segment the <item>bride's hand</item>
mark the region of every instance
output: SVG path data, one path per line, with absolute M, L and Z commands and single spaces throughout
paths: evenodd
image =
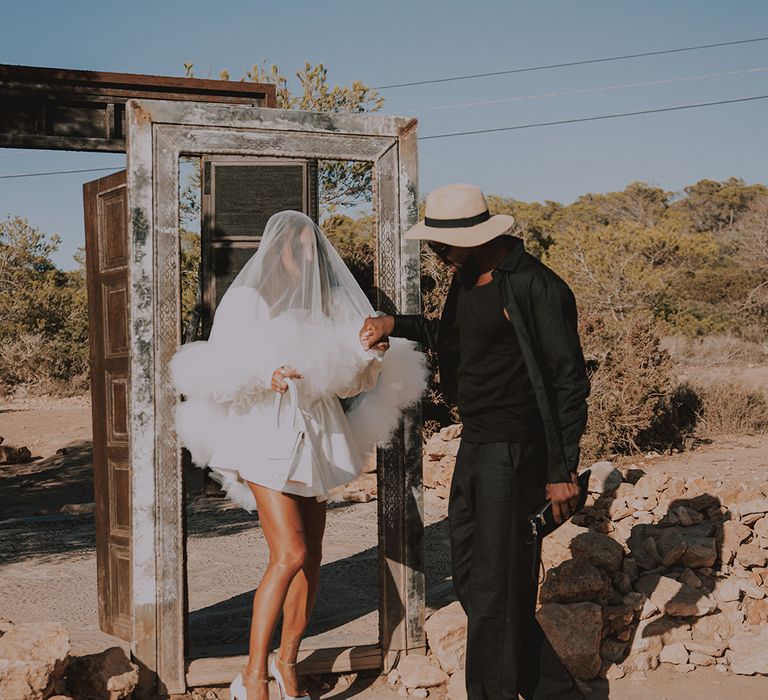
M 277 368 L 273 373 L 271 383 L 271 389 L 279 393 L 285 393 L 288 389 L 288 385 L 284 380 L 288 378 L 295 379 L 301 379 L 302 375 L 292 367 L 284 365 Z

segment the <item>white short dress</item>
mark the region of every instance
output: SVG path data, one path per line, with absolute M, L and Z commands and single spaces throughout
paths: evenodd
M 331 490 L 354 480 L 376 443 L 387 439 L 397 424 L 402 410 L 419 398 L 427 380 L 424 357 L 410 342 L 393 339 L 389 352 L 365 351 L 359 341 L 360 320 L 347 324 L 301 324 L 290 318 L 275 318 L 265 325 L 264 302 L 254 289 L 245 287 L 227 292 L 219 306 L 209 340 L 182 345 L 170 363 L 174 386 L 185 399 L 176 406 L 176 430 L 181 444 L 188 448 L 197 467 L 208 466 L 232 500 L 250 512 L 256 507 L 248 482 L 296 495 L 326 500 Z M 296 381 L 301 422 L 305 435 L 288 479 L 268 456 L 267 447 L 275 429 L 275 393 L 270 389 L 272 373 L 281 365 L 293 366 L 304 376 Z M 339 400 L 354 396 L 346 414 Z

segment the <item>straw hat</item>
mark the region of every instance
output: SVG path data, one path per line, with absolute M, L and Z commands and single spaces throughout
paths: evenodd
M 432 191 L 428 196 L 426 202 L 425 219 L 412 227 L 405 234 L 406 239 L 424 239 L 458 247 L 471 247 L 483 244 L 508 231 L 515 222 L 512 216 L 502 214 L 491 216 L 484 195 L 478 187 L 467 184 L 449 184 Z

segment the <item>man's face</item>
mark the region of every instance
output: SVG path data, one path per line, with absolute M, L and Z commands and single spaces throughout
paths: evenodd
M 465 266 L 472 252 L 472 248 L 463 248 L 430 241 L 429 246 L 441 261 L 448 266 L 452 273 L 459 271 Z

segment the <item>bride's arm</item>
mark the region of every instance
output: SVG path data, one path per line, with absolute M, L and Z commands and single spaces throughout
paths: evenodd
M 384 351 L 378 350 L 364 350 L 357 342 L 351 349 L 348 357 L 349 363 L 349 371 L 345 374 L 343 379 L 335 389 L 336 395 L 340 398 L 347 398 L 361 393 L 370 391 L 375 387 L 381 371 Z

